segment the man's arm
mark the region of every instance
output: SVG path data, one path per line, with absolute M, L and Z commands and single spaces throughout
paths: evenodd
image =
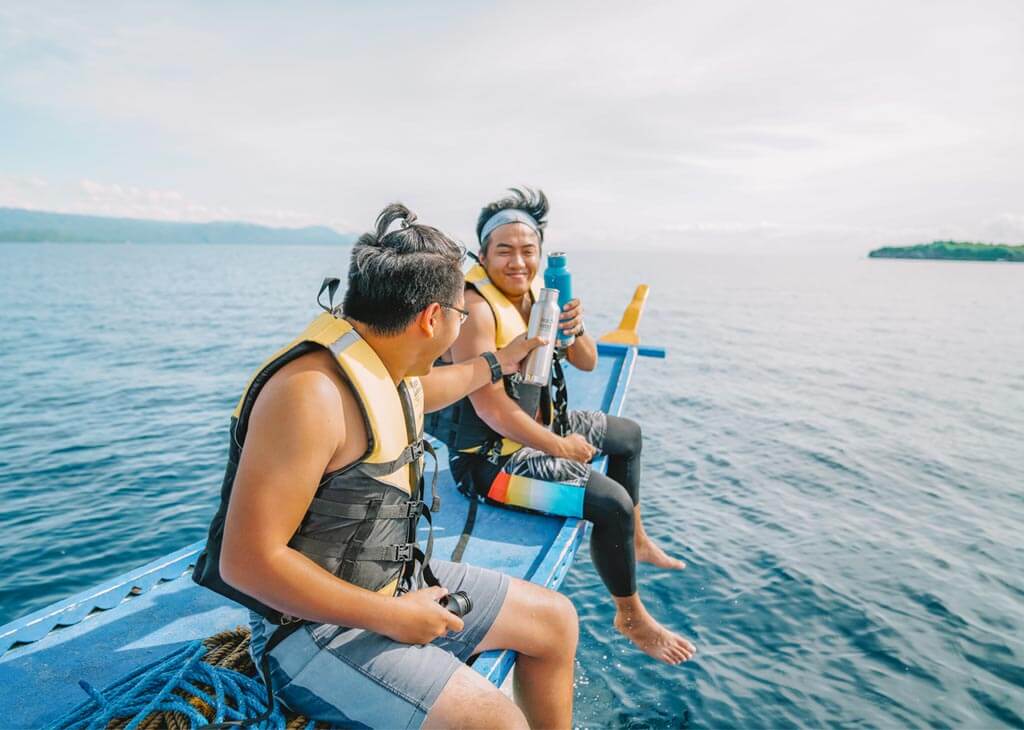
M 582 371 L 591 371 L 595 369 L 598 361 L 598 355 L 595 341 L 589 334 L 585 333 L 576 337 L 573 343 L 566 351 L 566 356 L 570 364 Z M 574 334 L 583 324 L 583 308 L 579 299 L 573 299 L 565 305 L 560 316 L 560 330 L 566 334 Z
M 493 430 L 505 437 L 555 456 L 569 456 L 563 439 L 540 424 L 507 396 L 502 382 L 491 384 L 487 384 L 471 393 L 469 397 L 477 414 Z M 488 304 L 476 292 L 466 291 L 466 305 L 470 315 L 452 349 L 453 360 L 461 361 L 477 357 L 483 352 L 494 349 L 496 334 L 494 319 Z
M 433 368 L 429 374 L 420 377 L 424 395 L 424 410 L 428 413 L 439 410 L 459 400 L 482 387 L 491 383 L 491 371 L 488 363 L 482 356 L 478 355 L 465 361 Z M 495 354 L 503 374 L 511 374 L 517 370 L 520 363 L 530 351 L 543 344 L 544 340 L 538 337 L 527 341 L 525 335 L 521 335 Z
M 278 373 L 263 389 L 253 409 L 227 513 L 220 566 L 223 579 L 237 589 L 286 614 L 312 621 L 363 628 L 409 643 L 425 643 L 449 630 L 461 630 L 462 620 L 450 621 L 451 614 L 435 602 L 446 592 L 439 588 L 417 591 L 396 599 L 378 594 L 339 579 L 287 545 L 304 516 L 331 459 L 343 448 L 347 430 L 339 384 L 324 372 L 311 368 Z

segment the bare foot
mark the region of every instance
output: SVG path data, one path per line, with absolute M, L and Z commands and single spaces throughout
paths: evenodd
M 614 620 L 614 627 L 640 649 L 653 658 L 671 665 L 676 665 L 691 658 L 696 652 L 695 646 L 686 639 L 665 628 L 641 607 L 639 610 L 619 610 Z
M 658 567 L 677 570 L 685 569 L 686 565 L 684 561 L 671 557 L 652 541 L 648 539 L 641 544 L 638 544 L 635 549 L 636 561 L 652 564 Z

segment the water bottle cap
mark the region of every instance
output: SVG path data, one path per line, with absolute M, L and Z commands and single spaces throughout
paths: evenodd
M 565 252 L 553 252 L 548 255 L 548 265 L 554 267 L 565 267 L 567 261 Z

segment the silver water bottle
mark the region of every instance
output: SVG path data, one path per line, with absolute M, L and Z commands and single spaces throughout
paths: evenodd
M 559 290 L 550 288 L 542 288 L 539 297 L 532 307 L 528 325 L 527 338 L 540 337 L 546 340 L 546 344 L 531 351 L 522 365 L 521 374 L 522 382 L 530 385 L 541 386 L 547 385 L 550 377 L 552 360 L 554 354 L 561 310 L 558 304 Z

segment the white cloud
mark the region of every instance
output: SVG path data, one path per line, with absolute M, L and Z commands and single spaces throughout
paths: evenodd
M 888 2 L 820 3 L 807 2 L 597 5 L 587 3 L 402 7 L 394 10 L 306 3 L 288 11 L 203 4 L 166 5 L 157 18 L 150 8 L 23 5 L 0 22 L 0 100 L 112 137 L 128 129 L 124 153 L 103 167 L 67 169 L 40 147 L 38 176 L 51 179 L 118 179 L 121 188 L 63 203 L 195 218 L 226 213 L 277 222 L 326 222 L 350 229 L 367 227 L 383 203 L 403 198 L 426 219 L 470 240 L 476 208 L 511 183 L 544 185 L 555 203 L 550 235 L 566 243 L 616 245 L 635 240 L 687 246 L 710 240 L 729 246 L 800 244 L 854 249 L 908 232 L 1007 230 L 1006 224 L 985 224 L 1024 201 L 1024 98 L 1018 93 L 1024 73 L 1024 5 L 1017 3 Z
M 37 177 L 0 176 L 0 206 L 92 215 L 141 218 L 156 220 L 204 222 L 215 220 L 247 221 L 270 226 L 297 227 L 323 223 L 306 213 L 284 209 L 234 208 L 227 206 L 210 206 L 189 199 L 179 191 L 146 189 L 136 186 L 82 179 L 74 183 L 52 183 Z

